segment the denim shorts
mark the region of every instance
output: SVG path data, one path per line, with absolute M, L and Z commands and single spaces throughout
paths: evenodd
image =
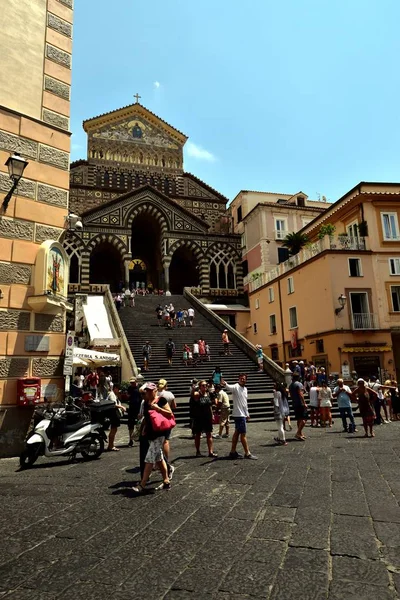
M 246 418 L 244 417 L 234 417 L 235 426 L 235 430 L 240 434 L 245 434 L 247 430 L 246 425 Z

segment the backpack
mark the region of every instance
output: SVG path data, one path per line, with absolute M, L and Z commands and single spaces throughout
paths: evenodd
M 175 346 L 175 344 L 173 342 L 169 341 L 166 344 L 166 348 L 169 350 L 174 350 Z

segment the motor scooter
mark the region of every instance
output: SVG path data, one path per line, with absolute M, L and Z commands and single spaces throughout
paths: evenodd
M 50 457 L 69 456 L 74 459 L 79 452 L 85 460 L 97 459 L 104 450 L 104 443 L 106 436 L 100 423 L 92 423 L 90 419 L 90 413 L 70 401 L 65 407 L 57 408 L 46 407 L 39 415 L 34 417 L 34 427 L 27 438 L 24 451 L 20 454 L 20 469 L 26 469 L 32 466 L 40 456 Z

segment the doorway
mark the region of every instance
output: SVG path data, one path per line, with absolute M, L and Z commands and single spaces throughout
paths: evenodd
M 131 249 L 132 257 L 139 257 L 135 260 L 141 261 L 145 268 L 137 267 L 136 274 L 138 278 L 133 280 L 155 288 L 162 288 L 163 271 L 161 253 L 161 231 L 158 222 L 147 213 L 140 213 L 134 220 L 132 224 L 132 234 Z
M 135 289 L 148 287 L 147 276 L 147 268 L 145 263 L 139 258 L 134 258 L 129 265 L 129 281 L 130 289 L 135 288 Z

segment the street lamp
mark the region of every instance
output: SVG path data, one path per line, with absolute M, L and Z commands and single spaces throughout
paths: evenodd
M 345 295 L 341 294 L 338 298 L 338 301 L 340 305 L 340 308 L 336 308 L 335 310 L 335 314 L 337 315 L 343 310 L 346 303 L 347 299 Z
M 6 212 L 9 203 L 11 199 L 13 194 L 16 189 L 26 167 L 29 163 L 16 152 L 8 158 L 5 164 L 8 169 L 9 176 L 13 183 L 11 188 L 5 197 L 2 204 L 3 211 Z

